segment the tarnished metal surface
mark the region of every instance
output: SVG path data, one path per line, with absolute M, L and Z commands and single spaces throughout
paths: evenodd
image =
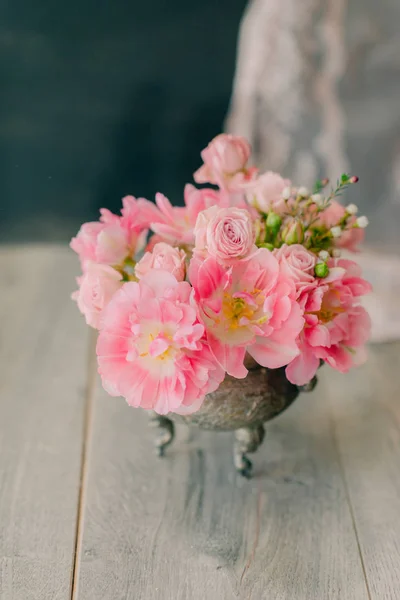
M 284 368 L 271 370 L 258 365 L 251 357 L 247 356 L 245 364 L 249 371 L 246 379 L 237 379 L 227 375 L 225 379 L 216 392 L 207 395 L 200 409 L 191 415 L 180 415 L 173 413 L 163 416 L 152 414 L 150 422 L 158 428 L 159 432 L 155 440 L 155 446 L 159 456 L 163 456 L 166 448 L 174 441 L 174 422 L 197 426 L 203 429 L 218 431 L 235 431 L 235 442 L 233 448 L 233 454 L 234 464 L 237 472 L 246 477 L 251 477 L 252 465 L 246 454 L 255 452 L 262 443 L 264 438 L 264 430 L 263 423 L 278 415 L 289 406 L 297 397 L 300 391 L 312 391 L 317 383 L 316 376 L 305 386 L 299 387 L 292 384 L 286 378 Z
M 198 426 L 204 429 L 215 430 L 234 430 L 246 427 L 255 427 L 273 418 L 287 408 L 299 394 L 299 388 L 286 380 L 284 369 L 271 370 L 257 366 L 251 364 L 252 368 L 245 379 L 237 379 L 227 376 L 216 392 L 208 395 L 200 409 L 191 415 L 168 414 L 168 418 L 175 422 Z

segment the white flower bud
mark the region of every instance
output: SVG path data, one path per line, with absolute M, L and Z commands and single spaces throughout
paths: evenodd
M 304 198 L 308 197 L 309 193 L 308 189 L 305 187 L 300 187 L 298 190 L 298 195 Z
M 311 196 L 311 200 L 318 206 L 322 206 L 324 202 L 324 197 L 320 194 L 314 194 Z
M 282 192 L 282 197 L 284 200 L 288 200 L 291 196 L 291 188 L 289 187 L 285 187 Z
M 325 250 L 321 250 L 318 255 L 321 260 L 324 261 L 328 260 L 330 256 L 328 252 Z
M 366 216 L 362 216 L 357 218 L 356 223 L 359 228 L 365 228 L 368 226 L 369 222 L 367 217 Z
M 334 248 L 332 251 L 332 255 L 334 258 L 338 258 L 341 257 L 341 253 L 342 254 L 340 249 Z
M 330 229 L 330 231 L 331 233 L 334 238 L 339 238 L 342 234 L 342 230 L 340 226 L 335 226 Z
M 346 208 L 346 212 L 351 215 L 353 215 L 357 214 L 358 210 L 358 209 L 357 205 L 353 204 L 349 204 Z

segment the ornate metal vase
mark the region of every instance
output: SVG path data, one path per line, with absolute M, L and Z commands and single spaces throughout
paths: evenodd
M 315 376 L 306 386 L 299 387 L 292 384 L 286 378 L 284 368 L 271 370 L 258 365 L 251 357 L 247 356 L 245 364 L 249 371 L 247 378 L 239 380 L 227 375 L 217 391 L 211 394 L 207 395 L 200 409 L 195 413 L 188 415 L 169 414 L 165 416 L 153 414 L 151 418 L 151 423 L 161 429 L 156 439 L 156 446 L 159 456 L 163 456 L 166 448 L 171 444 L 174 438 L 174 423 L 184 423 L 191 426 L 197 426 L 203 429 L 218 431 L 235 431 L 235 439 L 233 455 L 235 468 L 242 476 L 251 477 L 252 464 L 246 454 L 257 451 L 264 438 L 264 423 L 278 415 L 293 403 L 301 391 L 310 391 L 315 387 L 317 380 Z

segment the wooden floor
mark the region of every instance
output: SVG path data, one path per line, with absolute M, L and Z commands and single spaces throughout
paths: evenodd
M 183 427 L 165 459 L 157 459 L 152 452 L 152 434 L 144 412 L 129 408 L 122 399 L 109 398 L 100 387 L 93 358 L 93 339 L 70 298 L 78 265 L 72 253 L 57 247 L 0 248 L 0 392 L 0 600 L 251 600 L 400 600 L 400 343 L 372 346 L 369 364 L 344 377 L 324 368 L 315 393 L 301 396 L 286 413 L 268 425 L 265 443 L 254 460 L 255 477 L 249 481 L 236 478 L 231 465 L 231 435 L 193 432 Z

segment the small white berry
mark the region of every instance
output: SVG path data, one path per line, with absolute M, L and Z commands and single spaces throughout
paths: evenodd
M 318 206 L 322 206 L 324 202 L 324 197 L 320 194 L 314 194 L 311 196 L 311 200 Z
M 288 200 L 291 196 L 292 195 L 290 187 L 285 187 L 282 192 L 282 197 L 284 200 Z
M 357 218 L 356 223 L 359 228 L 365 228 L 368 226 L 369 222 L 368 218 L 366 216 L 362 216 Z
M 308 189 L 305 187 L 300 187 L 298 190 L 298 195 L 304 198 L 308 197 L 309 193 Z
M 340 226 L 335 226 L 330 229 L 330 231 L 331 233 L 334 238 L 339 238 L 342 234 L 342 230 Z
M 324 261 L 328 260 L 330 255 L 329 254 L 326 250 L 321 250 L 318 255 L 321 260 Z
M 335 258 L 339 258 L 341 255 L 341 250 L 339 249 L 333 249 L 332 252 L 332 256 Z
M 346 208 L 346 212 L 351 215 L 353 215 L 357 214 L 358 210 L 358 209 L 357 205 L 353 204 L 349 204 Z

